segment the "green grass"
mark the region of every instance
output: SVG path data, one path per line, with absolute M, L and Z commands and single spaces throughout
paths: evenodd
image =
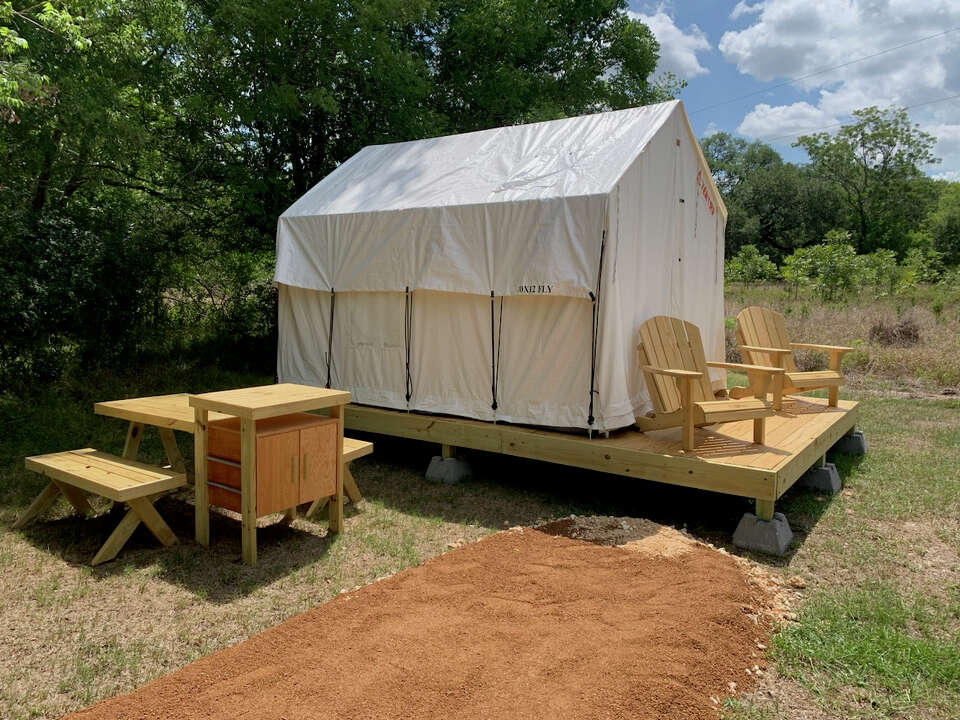
M 943 604 L 924 594 L 905 594 L 882 582 L 874 581 L 858 587 L 822 591 L 810 600 L 799 623 L 786 627 L 776 638 L 774 655 L 781 673 L 800 682 L 814 693 L 823 706 L 846 717 L 894 717 L 938 706 L 946 711 L 960 706 L 960 631 L 957 626 L 959 606 L 956 599 Z
M 774 695 L 735 699 L 724 706 L 724 717 L 733 720 L 764 720 L 787 717 L 897 718 L 953 720 L 960 705 L 960 424 L 960 400 L 889 397 L 845 391 L 840 396 L 861 400 L 859 426 L 865 431 L 871 446 L 866 457 L 831 456 L 845 481 L 845 491 L 832 499 L 793 489 L 777 505 L 787 515 L 796 535 L 795 550 L 782 572 L 806 578 L 811 592 L 800 610 L 797 623 L 787 625 L 774 641 L 772 653 L 781 677 L 774 685 Z M 745 378 L 733 378 L 732 382 L 743 385 Z

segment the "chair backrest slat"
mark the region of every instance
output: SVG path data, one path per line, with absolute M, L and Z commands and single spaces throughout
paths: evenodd
M 658 368 L 694 371 L 702 373 L 701 378 L 694 382 L 693 391 L 694 401 L 706 401 L 714 398 L 699 329 L 691 323 L 665 316 L 656 316 L 645 321 L 640 328 L 640 362 Z M 677 379 L 653 373 L 643 372 L 654 409 L 660 413 L 672 412 L 682 407 Z
M 752 306 L 741 311 L 737 317 L 737 339 L 745 363 L 768 366 L 777 366 L 777 361 L 768 353 L 760 353 L 741 350 L 743 345 L 748 345 L 790 349 L 790 343 L 783 316 L 767 308 Z M 788 372 L 796 372 L 796 367 L 792 354 L 783 356 L 783 367 Z

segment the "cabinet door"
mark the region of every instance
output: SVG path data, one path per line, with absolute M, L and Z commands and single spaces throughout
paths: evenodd
M 313 427 L 302 429 L 300 433 L 301 474 L 299 502 L 303 503 L 330 496 L 336 492 L 336 465 L 337 423 L 333 420 Z
M 259 517 L 293 507 L 298 504 L 299 484 L 299 432 L 294 431 L 257 437 L 256 472 L 257 500 L 256 515 Z

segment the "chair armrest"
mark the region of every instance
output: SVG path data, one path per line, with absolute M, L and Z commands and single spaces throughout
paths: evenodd
M 694 371 L 690 371 L 678 369 L 661 368 L 648 365 L 645 365 L 640 368 L 647 372 L 664 375 L 677 378 L 698 378 L 702 377 L 702 373 Z
M 791 348 L 801 348 L 833 353 L 843 353 L 852 351 L 853 347 L 823 345 L 807 343 L 791 343 Z
M 785 372 L 783 368 L 778 368 L 745 364 L 709 361 L 705 364 L 712 368 L 719 368 L 735 370 L 741 370 L 745 372 L 761 372 L 769 374 L 782 374 Z
M 747 350 L 753 352 L 759 352 L 771 354 L 792 354 L 793 350 L 791 349 L 767 347 L 746 345 L 741 345 L 741 349 Z

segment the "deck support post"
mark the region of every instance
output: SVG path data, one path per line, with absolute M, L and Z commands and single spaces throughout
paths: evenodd
M 758 519 L 766 521 L 772 521 L 774 514 L 774 502 L 775 501 L 757 498 L 755 501 L 755 514 Z
M 446 444 L 441 444 L 441 455 L 443 459 L 449 458 L 453 458 L 457 457 L 457 452 L 458 448 L 455 446 Z

